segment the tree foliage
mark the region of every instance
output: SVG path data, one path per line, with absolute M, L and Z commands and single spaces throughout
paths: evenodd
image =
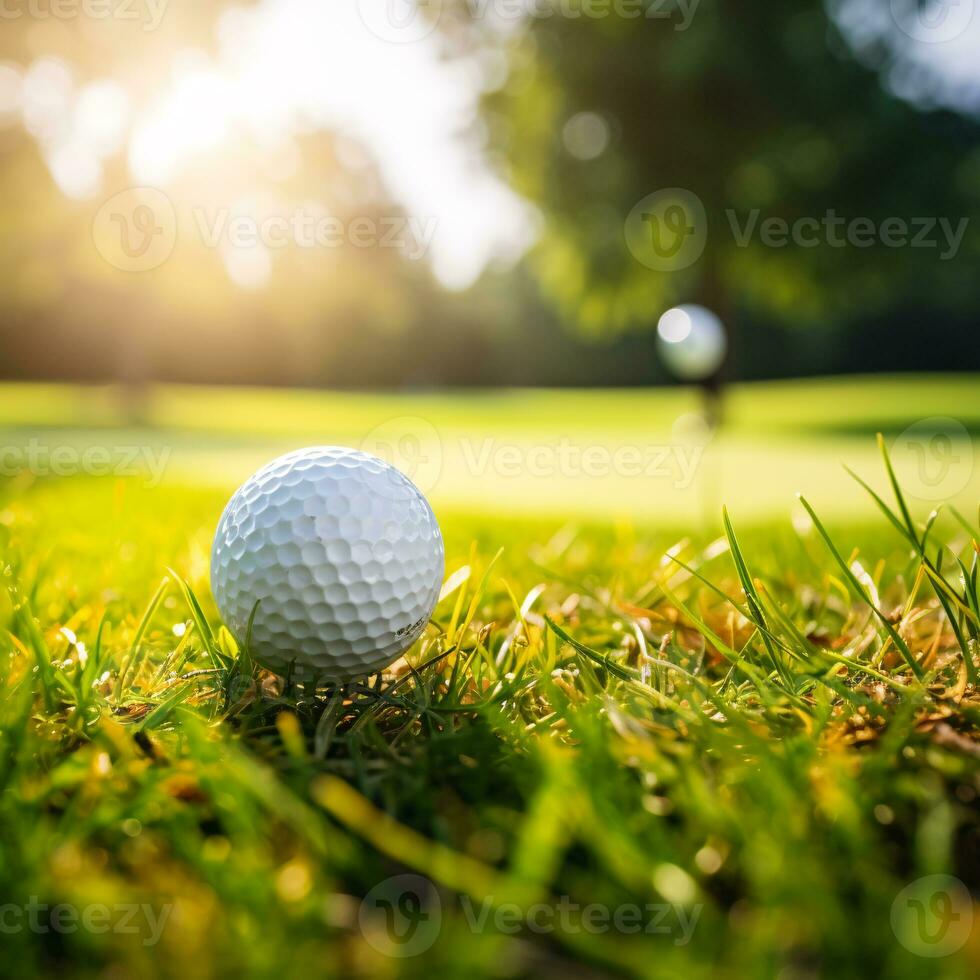
M 528 18 L 519 31 L 503 36 L 485 27 L 483 44 L 505 47 L 512 68 L 504 85 L 484 100 L 491 142 L 504 173 L 543 215 L 543 234 L 530 262 L 545 291 L 566 315 L 588 331 L 606 332 L 653 321 L 673 301 L 700 300 L 726 314 L 732 306 L 795 322 L 849 320 L 924 304 L 938 311 L 976 307 L 975 271 L 980 242 L 976 220 L 980 195 L 980 128 L 975 121 L 945 110 L 922 111 L 888 91 L 881 81 L 897 56 L 887 33 L 880 33 L 857 53 L 819 0 L 789 0 L 778 5 L 727 1 L 690 6 L 642 0 L 643 16 L 623 17 L 630 4 L 608 5 L 609 16 L 586 16 L 597 5 L 565 2 L 553 16 Z M 664 271 L 647 268 L 630 253 L 624 238 L 624 220 L 647 194 L 678 187 L 700 200 L 707 226 L 704 253 L 689 266 Z M 581 113 L 592 113 L 608 131 L 608 146 L 592 159 L 580 159 L 570 152 L 569 122 Z M 939 225 L 932 226 L 933 247 L 911 245 L 917 218 L 945 219 L 966 231 L 953 256 Z M 759 236 L 766 219 L 781 219 L 812 238 L 816 219 L 818 245 L 778 244 Z M 873 228 L 871 245 L 843 244 L 827 225 L 840 219 Z M 896 246 L 895 222 L 883 229 L 888 218 L 905 223 L 907 244 Z

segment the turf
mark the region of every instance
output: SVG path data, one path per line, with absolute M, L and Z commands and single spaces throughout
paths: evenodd
M 855 466 L 881 502 L 844 474 L 868 506 L 858 513 L 794 504 L 796 520 L 742 521 L 736 500 L 730 520 L 671 526 L 644 512 L 633 521 L 598 522 L 535 508 L 492 519 L 468 513 L 470 498 L 437 507 L 447 543 L 447 586 L 424 639 L 386 676 L 340 690 L 303 691 L 261 671 L 220 626 L 207 587 L 207 551 L 236 463 L 193 485 L 178 470 L 154 487 L 144 479 L 18 476 L 0 483 L 0 652 L 0 892 L 5 974 L 94 976 L 337 975 L 372 976 L 976 976 L 980 963 L 978 932 L 958 943 L 969 905 L 935 906 L 935 890 L 902 891 L 925 876 L 951 875 L 976 892 L 980 841 L 977 670 L 976 504 L 930 518 L 930 503 L 896 495 L 883 455 L 865 426 L 884 417 L 905 428 L 903 406 L 865 393 L 868 408 L 836 421 L 793 419 L 819 458 L 861 442 Z M 82 442 L 102 425 L 121 432 L 112 400 L 100 418 L 91 398 L 59 388 L 52 396 L 76 407 L 69 425 L 61 407 L 33 429 L 32 408 L 4 403 L 11 432 L 71 432 Z M 107 907 L 106 928 L 53 928 L 51 909 Z M 407 873 L 431 883 L 420 917 L 382 882 Z M 767 390 L 746 401 L 746 437 L 772 409 Z M 278 420 L 276 439 L 299 438 L 270 406 L 300 396 L 268 395 L 266 420 Z M 266 444 L 223 434 L 218 455 Z M 632 419 L 636 411 L 584 393 L 607 415 Z M 122 927 L 117 906 L 135 904 L 140 913 Z M 386 931 L 385 901 L 406 935 Z M 193 429 L 193 412 L 166 430 Z M 163 392 L 151 412 L 173 412 Z
M 805 492 L 827 517 L 864 521 L 875 516 L 867 498 L 841 468 L 842 460 L 867 473 L 877 466 L 874 433 L 884 431 L 901 477 L 910 490 L 923 489 L 927 501 L 948 500 L 970 508 L 980 496 L 980 443 L 971 437 L 980 430 L 980 385 L 973 376 L 849 379 L 737 385 L 728 396 L 722 433 L 708 444 L 695 416 L 700 404 L 693 392 L 680 389 L 593 391 L 510 390 L 469 393 L 356 393 L 165 387 L 134 395 L 117 389 L 0 384 L 0 448 L 40 446 L 138 451 L 160 467 L 143 478 L 175 487 L 211 487 L 226 493 L 267 460 L 298 445 L 324 443 L 363 446 L 392 459 L 413 476 L 441 514 L 467 510 L 487 521 L 517 517 L 539 520 L 556 514 L 605 523 L 619 521 L 716 533 L 723 503 L 745 523 L 791 518 L 797 491 Z M 920 473 L 941 474 L 945 454 L 934 451 L 928 440 L 950 430 L 949 480 L 922 488 Z M 0 456 L 0 472 L 16 472 L 17 457 Z

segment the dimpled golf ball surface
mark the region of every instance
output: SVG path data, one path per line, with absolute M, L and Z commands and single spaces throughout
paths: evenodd
M 259 601 L 251 631 L 251 655 L 273 671 L 302 680 L 345 680 L 379 671 L 408 649 L 423 631 L 437 601 L 444 570 L 444 550 L 439 526 L 425 497 L 405 475 L 382 460 L 363 452 L 337 447 L 314 447 L 283 455 L 262 468 L 236 491 L 221 517 L 212 549 L 210 585 L 221 615 L 241 644 L 245 641 L 252 609 Z

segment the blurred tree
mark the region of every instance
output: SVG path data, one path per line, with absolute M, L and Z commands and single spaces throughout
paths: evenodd
M 218 43 L 219 16 L 235 6 L 223 0 L 204 0 L 193 5 L 134 4 L 130 16 L 66 18 L 14 5 L 0 36 L 0 72 L 32 83 L 37 113 L 26 104 L 0 116 L 0 218 L 4 225 L 0 282 L 0 372 L 7 376 L 48 376 L 88 379 L 116 377 L 135 385 L 156 377 L 250 383 L 320 383 L 330 362 L 346 359 L 344 345 L 370 326 L 379 338 L 411 326 L 436 287 L 425 262 L 407 262 L 399 249 L 383 243 L 383 233 L 405 215 L 388 190 L 371 155 L 349 138 L 311 127 L 265 143 L 243 126 L 195 153 L 161 184 L 172 204 L 176 231 L 172 253 L 158 264 L 137 271 L 116 266 L 101 247 L 96 225 L 102 206 L 136 182 L 124 138 L 99 161 L 96 188 L 71 191 L 86 162 L 71 141 L 82 95 L 107 84 L 125 93 L 132 119 L 173 88 L 174 75 L 191 59 L 206 66 Z M 284 247 L 233 247 L 233 223 L 240 214 L 259 226 L 264 220 L 298 222 L 284 231 Z M 340 230 L 328 246 L 312 240 L 311 223 L 329 218 Z M 353 242 L 356 221 L 373 229 L 369 245 Z M 170 148 L 164 139 L 153 150 L 165 159 Z M 121 226 L 109 226 L 118 246 Z M 96 112 L 96 127 L 107 117 Z
M 111 267 L 93 247 L 93 223 L 102 204 L 135 181 L 124 142 L 105 156 L 101 187 L 93 196 L 64 190 L 85 169 L 78 155 L 58 154 L 44 119 L 27 120 L 4 104 L 4 84 L 44 65 L 60 65 L 71 78 L 64 106 L 57 107 L 58 71 L 45 113 L 64 122 L 95 83 L 114 82 L 132 99 L 131 123 L 172 87 L 176 63 L 191 49 L 206 59 L 220 47 L 220 15 L 239 5 L 223 0 L 164 6 L 167 16 L 148 24 L 160 7 L 147 0 L 136 19 L 27 15 L 45 6 L 11 5 L 0 36 L 0 256 L 0 373 L 9 376 L 168 378 L 266 383 L 638 384 L 661 380 L 648 330 L 668 304 L 700 301 L 732 322 L 753 324 L 737 341 L 745 377 L 880 368 L 979 367 L 975 333 L 980 157 L 977 119 L 911 104 L 915 78 L 905 74 L 902 100 L 887 89 L 902 63 L 890 11 L 903 0 L 835 0 L 832 14 L 817 0 L 789 0 L 778 7 L 692 0 L 553 0 L 534 0 L 536 16 L 510 17 L 517 0 L 445 0 L 439 22 L 449 46 L 473 59 L 489 89 L 477 135 L 501 174 L 542 213 L 541 238 L 521 270 L 490 274 L 464 295 L 446 295 L 425 266 L 389 248 L 282 249 L 264 257 L 254 253 L 234 282 L 227 249 L 205 245 L 196 223 L 245 204 L 256 217 L 324 207 L 342 220 L 401 213 L 365 150 L 317 127 L 297 130 L 274 152 L 245 127 L 199 154 L 165 186 L 187 230 L 164 265 L 139 274 Z M 933 217 L 969 223 L 953 258 L 937 226 L 928 232 L 936 247 L 889 247 L 880 240 L 884 221 Z M 818 221 L 815 247 L 766 245 L 761 228 L 770 219 Z M 833 243 L 824 222 L 831 210 L 842 220 L 868 219 L 879 235 L 869 246 Z M 780 328 L 797 327 L 795 345 L 779 344 Z M 570 320 L 580 327 L 579 338 L 559 332 Z M 931 345 L 922 351 L 914 341 L 928 331 Z
M 504 53 L 510 70 L 503 83 L 484 98 L 489 144 L 502 173 L 543 214 L 543 235 L 527 261 L 552 302 L 584 331 L 599 335 L 653 323 L 675 301 L 701 301 L 731 325 L 735 310 L 789 324 L 844 323 L 857 330 L 862 319 L 916 306 L 934 311 L 978 311 L 980 300 L 975 271 L 980 250 L 980 128 L 977 121 L 943 110 L 922 111 L 887 91 L 881 80 L 895 56 L 888 0 L 861 0 L 878 29 L 864 34 L 856 52 L 821 0 L 788 0 L 779 4 L 684 0 L 563 0 L 505 29 L 491 18 L 447 18 L 447 34 L 461 47 L 481 48 L 486 59 Z M 946 219 L 955 245 L 937 223 L 926 232 L 934 247 L 909 241 L 921 229 L 918 218 Z M 796 226 L 808 244 L 796 243 L 768 218 Z M 848 0 L 851 25 L 861 22 L 861 10 Z M 671 257 L 670 235 L 682 236 L 678 253 Z M 907 241 L 895 246 L 904 225 Z

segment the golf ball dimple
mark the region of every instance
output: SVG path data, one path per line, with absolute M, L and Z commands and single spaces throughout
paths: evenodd
M 250 650 L 256 660 L 274 671 L 304 681 L 347 680 L 379 671 L 407 650 L 421 634 L 437 602 L 444 571 L 444 549 L 440 529 L 426 498 L 405 475 L 379 458 L 344 447 L 315 447 L 291 452 L 272 461 L 247 480 L 233 495 L 219 520 L 211 555 L 211 588 L 220 613 L 240 644 L 244 644 L 254 608 Z

